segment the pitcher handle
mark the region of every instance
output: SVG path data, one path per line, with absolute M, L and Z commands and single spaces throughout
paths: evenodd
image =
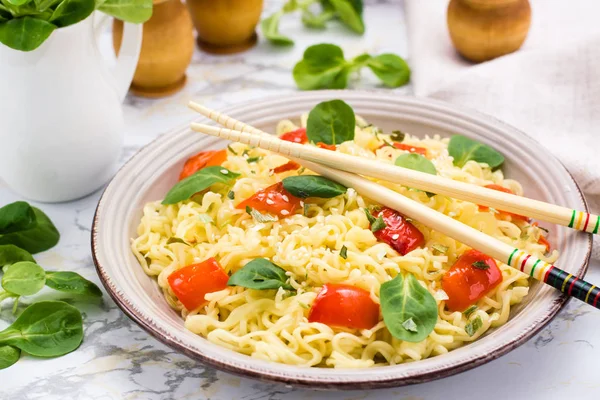
M 122 42 L 116 64 L 112 72 L 115 79 L 120 102 L 124 100 L 133 79 L 139 58 L 142 44 L 143 24 L 136 24 L 124 22 Z M 109 16 L 103 13 L 97 20 L 95 26 L 97 38 L 105 23 L 109 21 Z

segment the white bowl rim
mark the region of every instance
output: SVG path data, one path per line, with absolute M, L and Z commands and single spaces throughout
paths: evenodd
M 212 357 L 199 351 L 198 348 L 214 345 L 202 338 L 206 343 L 193 346 L 176 336 L 176 332 L 168 332 L 159 327 L 152 317 L 136 308 L 126 294 L 119 291 L 110 278 L 109 270 L 102 263 L 102 250 L 98 245 L 99 223 L 107 199 L 106 195 L 117 180 L 123 174 L 150 149 L 169 137 L 183 131 L 190 131 L 187 125 L 158 137 L 135 153 L 120 169 L 105 189 L 98 203 L 93 221 L 91 239 L 92 256 L 98 274 L 106 290 L 118 306 L 126 315 L 159 341 L 205 364 L 227 372 L 268 382 L 277 382 L 295 386 L 322 389 L 354 390 L 359 389 L 375 389 L 421 383 L 453 375 L 482 365 L 503 355 L 524 343 L 546 326 L 569 300 L 569 297 L 557 291 L 552 295 L 553 299 L 548 304 L 544 314 L 540 316 L 528 326 L 523 328 L 519 336 L 485 354 L 465 357 L 460 361 L 407 374 L 392 373 L 391 369 L 409 364 L 403 364 L 393 367 L 382 367 L 368 369 L 382 371 L 376 376 L 363 373 L 368 370 L 345 370 L 296 367 L 254 359 L 222 348 L 228 353 L 229 358 Z M 524 136 L 530 143 L 538 144 L 526 134 L 511 126 L 483 113 L 437 100 L 424 99 L 376 91 L 327 90 L 325 91 L 292 93 L 295 98 L 313 98 L 322 101 L 332 98 L 375 97 L 376 101 L 395 100 L 418 106 L 435 106 L 455 111 L 464 116 L 468 115 L 477 117 L 479 123 L 483 121 Z M 267 96 L 252 102 L 239 103 L 222 109 L 224 113 L 232 115 L 245 107 L 254 107 L 258 104 L 281 102 L 281 96 Z M 558 162 L 567 174 L 583 205 L 583 211 L 589 212 L 587 203 L 576 181 L 562 163 L 553 156 L 549 154 L 550 162 Z M 580 277 L 584 276 L 587 270 L 592 248 L 592 234 L 587 234 L 587 251 L 582 263 L 575 272 Z M 240 356 L 249 359 L 241 363 L 237 360 Z M 416 362 L 422 363 L 428 360 L 436 360 L 439 356 Z M 453 353 L 467 346 L 451 351 Z

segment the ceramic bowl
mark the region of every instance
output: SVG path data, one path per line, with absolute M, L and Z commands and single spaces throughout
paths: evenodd
M 552 319 L 568 299 L 554 289 L 532 282 L 532 290 L 523 304 L 513 308 L 509 322 L 472 343 L 440 356 L 401 365 L 360 369 L 301 368 L 251 358 L 216 345 L 185 329 L 181 316 L 168 306 L 154 280 L 146 275 L 129 249 L 130 238 L 134 237 L 144 203 L 162 198 L 176 180 L 184 161 L 191 155 L 201 150 L 226 147 L 225 141 L 195 133 L 186 127 L 160 137 L 142 149 L 125 164 L 107 187 L 98 204 L 93 226 L 92 247 L 96 268 L 106 289 L 121 309 L 145 330 L 162 342 L 203 363 L 225 371 L 248 377 L 306 387 L 326 389 L 357 389 L 378 388 L 418 383 L 451 375 L 484 364 L 523 344 Z M 286 118 L 295 119 L 321 101 L 340 98 L 349 103 L 359 115 L 386 131 L 400 129 L 420 136 L 461 134 L 489 144 L 506 156 L 505 176 L 522 181 L 527 196 L 579 210 L 588 210 L 576 183 L 561 163 L 525 134 L 488 116 L 436 101 L 375 92 L 323 91 L 294 94 L 285 103 L 278 97 L 255 101 L 221 110 L 233 117 L 267 131 L 273 131 L 277 121 Z M 552 226 L 550 240 L 562 253 L 557 265 L 578 277 L 585 274 L 591 247 L 591 236 L 565 228 Z M 208 122 L 204 117 L 197 121 Z

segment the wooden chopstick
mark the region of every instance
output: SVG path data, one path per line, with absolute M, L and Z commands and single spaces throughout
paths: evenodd
M 302 159 L 298 161 L 308 169 L 348 187 L 352 187 L 359 193 L 414 219 L 431 228 L 482 252 L 512 267 L 565 293 L 600 309 L 600 288 L 593 285 L 573 275 L 488 235 L 408 198 L 363 177 Z M 234 140 L 234 136 L 248 138 L 244 143 L 257 146 L 261 142 L 274 148 L 259 146 L 277 152 L 279 142 L 262 141 L 272 136 L 265 132 L 236 120 L 226 115 L 194 103 L 191 108 L 226 127 L 238 130 L 238 132 L 195 123 L 192 123 L 192 129 L 215 136 L 227 135 Z
M 231 140 L 248 144 L 296 158 L 314 162 L 337 169 L 377 178 L 430 192 L 436 193 L 513 213 L 591 233 L 597 234 L 600 227 L 600 216 L 595 215 L 540 201 L 475 185 L 388 164 L 380 161 L 367 159 L 315 147 L 284 141 L 272 135 L 264 136 L 252 136 L 258 132 L 240 131 L 243 124 L 238 122 L 232 130 L 219 128 L 212 126 L 193 123 L 192 129 Z M 200 112 L 202 106 L 192 103 L 191 107 Z

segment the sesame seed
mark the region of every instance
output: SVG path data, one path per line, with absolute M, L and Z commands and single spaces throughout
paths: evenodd
M 268 198 L 267 197 L 266 203 L 270 205 L 274 204 L 274 201 Z
M 399 234 L 394 234 L 392 237 L 393 240 L 397 240 L 399 238 Z
M 281 215 L 289 215 L 289 211 L 285 210 L 281 210 Z
M 219 171 L 221 172 L 221 173 L 225 175 L 227 175 L 229 171 L 225 169 L 223 169 Z
M 282 197 L 285 202 L 289 202 L 289 199 L 287 195 L 283 195 Z

